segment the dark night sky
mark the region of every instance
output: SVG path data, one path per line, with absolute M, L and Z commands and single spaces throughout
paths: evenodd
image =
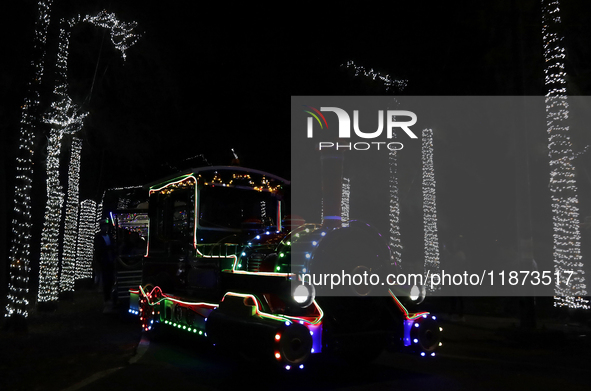
M 228 164 L 232 156 L 229 148 L 235 148 L 245 166 L 270 171 L 284 177 L 290 177 L 290 153 L 287 102 L 290 95 L 379 95 L 387 93 L 377 85 L 349 76 L 339 65 L 348 60 L 409 81 L 406 95 L 539 95 L 543 93 L 540 2 L 536 0 L 512 1 L 390 2 L 387 7 L 363 4 L 351 9 L 320 9 L 315 6 L 296 15 L 283 10 L 273 19 L 263 7 L 215 5 L 194 1 L 155 3 L 140 1 L 93 1 L 55 0 L 45 78 L 47 89 L 53 85 L 57 18 L 108 10 L 124 21 L 136 20 L 143 37 L 128 52 L 125 64 L 101 30 L 84 25 L 73 30 L 70 48 L 70 93 L 90 114 L 84 123 L 81 198 L 98 197 L 106 187 L 148 183 L 177 169 L 200 164 L 184 160 L 203 153 L 211 164 Z M 459 219 L 458 228 L 470 227 L 478 219 L 498 218 L 497 214 L 482 205 L 482 195 L 495 192 L 509 203 L 514 192 L 514 154 L 505 135 L 473 135 L 467 139 L 473 144 L 458 145 L 454 138 L 436 140 L 440 182 L 465 198 L 448 196 L 448 203 L 438 203 L 450 219 Z M 29 0 L 4 5 L 1 17 L 0 119 L 5 189 L 11 188 L 11 175 L 25 86 L 32 73 L 29 66 L 37 1 Z M 562 1 L 571 93 L 584 95 L 591 93 L 591 3 Z M 544 133 L 537 144 L 533 142 L 535 164 L 545 165 Z M 582 198 L 591 192 L 588 176 L 581 176 Z M 535 181 L 542 194 L 546 190 L 546 170 Z M 45 138 L 41 135 L 36 156 L 42 162 Z M 483 213 L 476 217 L 463 201 L 476 199 L 470 207 Z M 4 206 L 9 209 L 13 194 L 5 190 Z M 38 164 L 37 186 L 42 186 L 43 173 Z M 506 191 L 499 190 L 498 181 L 506 177 Z M 490 148 L 481 151 L 474 147 L 484 143 Z M 500 220 L 488 222 L 498 229 Z M 584 211 L 591 215 L 591 208 L 583 204 Z M 52 94 L 45 94 L 45 106 Z M 475 160 L 483 165 L 476 169 Z

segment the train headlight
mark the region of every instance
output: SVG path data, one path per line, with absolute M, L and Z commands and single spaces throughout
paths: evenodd
M 315 298 L 315 290 L 313 285 L 307 284 L 299 284 L 294 287 L 292 292 L 292 296 L 297 305 L 303 308 L 305 308 L 312 304 L 312 303 Z
M 413 285 L 411 289 L 410 290 L 409 297 L 414 303 L 419 304 L 425 299 L 426 294 L 426 290 L 425 286 L 423 286 Z
M 418 286 L 417 285 L 413 285 L 410 291 L 410 299 L 414 301 L 416 301 L 419 299 L 420 295 L 420 290 Z

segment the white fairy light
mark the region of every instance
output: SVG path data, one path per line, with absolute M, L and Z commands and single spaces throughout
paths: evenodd
M 356 64 L 350 60 L 340 66 L 353 69 L 355 72 L 354 76 L 364 76 L 372 79 L 373 80 L 380 80 L 388 92 L 391 88 L 400 91 L 407 87 L 408 80 L 392 79 L 390 75 L 385 75 L 375 71 L 372 69 L 367 70 L 365 67 Z
M 80 203 L 80 219 L 78 229 L 78 235 L 76 253 L 75 278 L 76 280 L 88 278 L 92 278 L 92 264 L 94 252 L 94 238 L 96 230 L 96 216 L 97 206 L 95 200 L 85 200 Z
M 5 317 L 11 318 L 17 316 L 24 318 L 28 317 L 27 307 L 29 303 L 27 298 L 30 268 L 31 226 L 31 191 L 32 187 L 34 147 L 38 122 L 39 90 L 44 73 L 46 53 L 45 49 L 47 32 L 50 21 L 50 11 L 53 0 L 39 0 L 38 5 L 38 18 L 35 25 L 33 64 L 34 75 L 28 85 L 27 92 L 21 112 L 21 124 L 19 138 L 19 147 L 15 167 L 16 167 L 14 205 L 14 216 L 12 222 L 12 229 L 11 246 L 9 254 L 9 278 L 7 300 Z
M 392 259 L 392 263 L 401 266 L 402 254 L 403 247 L 401 239 L 400 220 L 399 188 L 398 185 L 397 160 L 397 151 L 389 151 L 388 155 L 389 169 L 389 243 Z M 384 75 L 371 69 L 367 70 L 365 67 L 355 64 L 355 62 L 350 60 L 340 66 L 353 69 L 355 77 L 360 76 L 370 78 L 373 80 L 379 80 L 387 91 L 394 93 L 403 91 L 408 86 L 408 80 L 394 79 L 389 75 Z M 394 103 L 398 104 L 395 98 Z
M 573 164 L 574 154 L 567 121 L 569 114 L 564 60 L 565 56 L 565 49 L 562 44 L 563 37 L 558 33 L 560 22 L 560 0 L 542 0 L 542 10 L 543 26 L 542 30 L 544 57 L 546 64 L 545 73 L 547 130 L 549 139 L 550 179 L 549 185 L 551 194 L 553 221 L 553 254 L 555 270 L 560 277 L 555 286 L 555 306 L 564 307 L 590 309 L 589 301 L 582 298 L 587 295 L 583 264 L 580 249 L 579 212 L 575 169 Z M 571 271 L 572 273 L 568 284 L 566 283 Z
M 438 273 L 440 268 L 439 253 L 439 246 L 437 224 L 436 201 L 436 184 L 434 171 L 433 152 L 433 133 L 432 129 L 424 129 L 422 132 L 422 166 L 423 172 L 422 181 L 423 203 L 424 236 L 425 258 L 425 272 L 429 271 L 431 275 Z
M 388 159 L 389 171 L 389 246 L 391 250 L 392 260 L 395 265 L 401 266 L 403 245 L 401 241 L 400 220 L 400 213 L 399 192 L 397 166 L 397 150 L 389 151 Z
M 64 134 L 74 134 L 81 130 L 86 113 L 80 113 L 77 105 L 73 104 L 68 91 L 68 64 L 70 28 L 81 22 L 87 22 L 99 27 L 109 29 L 112 43 L 121 53 L 125 61 L 125 51 L 139 39 L 139 35 L 130 32 L 137 26 L 135 22 L 129 23 L 121 22 L 112 14 L 102 11 L 97 16 L 76 17 L 66 21 L 61 19 L 57 60 L 58 81 L 54 90 L 56 100 L 52 103 L 50 115 L 44 121 L 53 126 L 48 147 L 47 178 L 47 192 L 48 196 L 41 243 L 40 274 L 38 299 L 40 303 L 58 300 L 57 281 L 60 269 L 59 248 L 59 227 L 61 223 L 61 210 L 64 197 L 59 177 L 59 157 L 61 149 L 61 143 Z M 76 269 L 76 237 L 78 213 L 80 160 L 82 141 L 73 135 L 68 184 L 68 198 L 66 204 L 66 217 L 64 235 L 64 250 L 59 287 L 60 292 L 73 291 Z
M 63 255 L 60 279 L 60 292 L 69 292 L 74 290 L 75 271 L 76 263 L 76 242 L 78 234 L 79 193 L 80 161 L 82 145 L 82 140 L 74 135 L 71 142 L 71 157 L 69 166 L 68 185 L 68 194 L 66 202 L 65 225 L 64 232 Z
M 350 178 L 343 178 L 342 184 L 341 207 L 341 215 L 342 227 L 349 227 L 350 211 Z
M 59 180 L 59 164 L 61 140 L 64 134 L 58 129 L 51 129 L 47 151 L 47 199 L 45 211 L 45 218 L 41 238 L 41 242 L 39 268 L 39 279 L 38 302 L 43 303 L 57 300 L 59 291 L 58 287 L 59 269 L 59 228 L 61 221 L 61 214 L 64 196 Z
M 140 34 L 131 32 L 137 27 L 137 22 L 123 22 L 117 19 L 114 13 L 109 13 L 104 10 L 95 16 L 86 15 L 84 18 L 79 15 L 69 21 L 71 27 L 81 22 L 87 22 L 99 27 L 108 29 L 110 33 L 111 41 L 117 50 L 121 51 L 121 54 L 124 60 L 126 59 L 126 50 L 136 43 L 141 36 Z

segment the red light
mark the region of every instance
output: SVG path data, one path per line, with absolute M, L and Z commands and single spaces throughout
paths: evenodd
M 281 334 L 277 333 L 275 336 L 275 340 L 278 341 L 280 340 L 281 336 Z

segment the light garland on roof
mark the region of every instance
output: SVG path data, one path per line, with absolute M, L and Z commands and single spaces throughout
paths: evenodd
M 423 173 L 422 180 L 423 202 L 424 237 L 425 257 L 424 269 L 425 273 L 429 272 L 431 276 L 438 273 L 440 268 L 436 205 L 436 184 L 434 172 L 433 151 L 433 131 L 425 128 L 422 132 L 422 163 Z M 439 290 L 439 285 L 432 289 L 430 281 L 426 281 L 430 290 Z
M 53 0 L 39 0 L 38 5 L 38 18 L 35 25 L 34 48 L 34 58 L 33 62 L 34 75 L 28 85 L 27 94 L 21 107 L 21 123 L 19 139 L 19 147 L 15 167 L 16 167 L 14 205 L 14 216 L 12 222 L 12 229 L 11 246 L 9 254 L 9 276 L 7 300 L 5 317 L 19 316 L 24 318 L 28 317 L 27 307 L 29 303 L 27 298 L 30 268 L 31 226 L 31 195 L 33 171 L 33 158 L 38 116 L 39 99 L 40 95 L 39 88 L 42 83 L 44 72 L 46 52 L 45 50 L 47 31 L 50 21 L 50 11 Z
M 579 211 L 575 170 L 573 163 L 574 155 L 567 120 L 569 115 L 564 61 L 565 57 L 565 49 L 562 44 L 563 37 L 558 34 L 560 19 L 560 2 L 556 0 L 542 0 L 542 10 L 543 26 L 542 30 L 544 57 L 546 64 L 545 73 L 547 130 L 549 139 L 550 177 L 549 185 L 551 193 L 553 221 L 553 254 L 555 270 L 561 277 L 555 286 L 555 306 L 564 307 L 590 309 L 589 301 L 581 298 L 587 295 L 583 264 L 580 251 Z M 572 270 L 573 274 L 568 283 L 566 279 Z

